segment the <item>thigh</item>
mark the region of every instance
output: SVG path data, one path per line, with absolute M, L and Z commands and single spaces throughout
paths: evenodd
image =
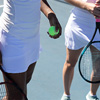
M 96 72 L 93 74 L 97 74 L 100 75 L 100 51 L 96 48 L 93 46 L 90 47 L 90 48 L 92 56 L 92 63 L 93 67 L 92 65 L 93 69 L 93 72 Z
M 8 76 L 21 88 L 23 92 L 27 95 L 27 83 L 29 83 L 29 81 L 30 81 L 35 67 L 36 63 L 36 62 L 32 64 L 31 64 L 26 72 L 20 73 L 12 73 L 14 74 L 10 73 L 7 73 Z M 20 92 L 19 94 L 19 90 L 13 86 L 11 85 L 6 85 L 7 94 L 9 95 L 8 98 L 8 100 L 14 99 L 15 100 L 23 100 L 23 96 L 22 96 Z M 4 80 L 7 81 L 9 81 L 9 79 L 5 76 L 4 75 Z
M 36 62 L 34 62 L 34 63 L 30 65 L 26 73 L 27 74 L 26 77 L 26 83 L 28 84 L 30 81 L 32 77 L 33 72 L 36 64 Z
M 76 63 L 81 52 L 83 48 L 81 48 L 77 50 L 73 50 L 66 48 L 66 56 L 67 54 L 66 58 L 66 62 L 72 64 L 70 65 L 75 66 Z
M 96 47 L 92 46 L 90 46 L 91 56 L 92 54 L 92 60 L 93 62 L 98 61 L 100 60 L 100 52 Z
M 7 73 L 7 75 L 20 87 L 25 94 L 27 93 L 27 89 L 26 80 L 26 72 L 22 73 L 15 73 L 17 74 Z M 7 84 L 6 87 L 7 92 L 8 96 L 8 100 L 23 100 L 23 96 L 20 91 L 16 88 L 15 87 L 15 86 Z M 5 81 L 10 81 L 5 75 L 4 78 Z

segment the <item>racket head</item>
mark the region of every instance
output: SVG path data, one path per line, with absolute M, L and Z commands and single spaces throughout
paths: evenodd
M 79 72 L 81 76 L 86 82 L 91 83 L 100 83 L 100 48 L 99 50 L 100 46 L 100 41 L 92 41 L 94 42 L 90 42 L 86 47 L 84 47 L 83 51 L 82 51 L 80 56 L 79 59 L 79 65 L 78 63 L 79 67 Z M 99 48 L 94 47 L 96 46 Z

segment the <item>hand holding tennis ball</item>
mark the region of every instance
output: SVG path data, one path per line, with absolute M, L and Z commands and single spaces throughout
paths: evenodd
M 49 15 L 48 13 L 48 17 L 50 24 L 51 27 L 49 29 L 47 33 L 48 33 L 50 37 L 55 39 L 60 37 L 62 30 L 61 26 L 55 14 L 54 13 L 50 13 Z
M 59 34 L 59 30 L 56 32 L 55 26 L 51 26 L 49 29 L 48 34 L 52 36 L 54 36 L 58 34 Z

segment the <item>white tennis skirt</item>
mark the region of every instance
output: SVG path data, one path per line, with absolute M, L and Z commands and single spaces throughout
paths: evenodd
M 2 29 L 0 29 L 1 48 L 2 56 L 3 66 L 2 66 L 5 72 L 12 73 L 21 73 L 27 71 L 28 68 L 30 64 L 31 64 L 37 61 L 39 57 L 40 43 L 40 34 L 35 35 L 34 37 L 29 37 L 31 38 L 27 40 L 29 41 L 23 40 L 21 40 L 6 32 Z
M 70 16 L 67 24 L 65 28 L 65 44 L 67 47 L 68 48 L 74 50 L 80 49 L 81 48 L 85 46 L 91 39 L 95 30 L 96 25 L 94 16 L 87 11 L 76 7 L 72 10 L 72 12 Z M 97 33 L 94 40 L 99 40 L 100 42 L 100 36 L 98 31 Z

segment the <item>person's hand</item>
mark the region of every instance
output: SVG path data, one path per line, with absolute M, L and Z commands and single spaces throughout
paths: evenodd
M 62 29 L 60 24 L 55 14 L 54 13 L 50 13 L 49 15 L 48 13 L 48 17 L 50 24 L 50 26 L 55 26 L 56 32 L 59 30 L 59 33 L 56 35 L 52 36 L 47 32 L 48 33 L 50 37 L 55 39 L 59 38 L 62 32 Z
M 93 3 L 86 3 L 86 8 L 90 13 L 94 15 L 95 18 L 100 18 L 99 15 L 100 17 L 100 1 L 98 0 L 95 4 Z
M 100 0 L 96 0 L 96 4 L 99 4 L 100 6 Z
M 99 11 L 100 13 L 100 0 L 96 0 L 96 3 L 95 4 L 97 8 Z M 96 19 L 100 19 L 100 16 L 95 16 Z

